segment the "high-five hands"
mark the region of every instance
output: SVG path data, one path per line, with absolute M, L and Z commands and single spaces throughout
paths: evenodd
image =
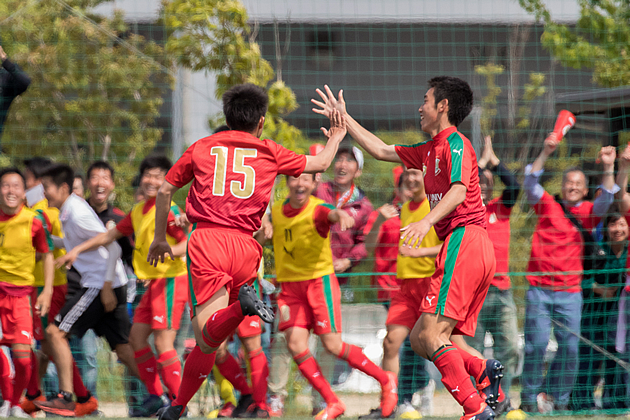
M 319 88 L 315 90 L 324 102 L 319 101 L 315 99 L 311 99 L 311 102 L 315 105 L 319 106 L 322 109 L 316 108 L 312 108 L 313 112 L 323 115 L 330 119 L 333 112 L 335 110 L 339 111 L 344 118 L 347 113 L 346 110 L 346 105 L 343 96 L 343 90 L 339 90 L 338 98 L 335 98 L 334 94 L 326 84 L 324 87 L 326 93 L 322 92 Z

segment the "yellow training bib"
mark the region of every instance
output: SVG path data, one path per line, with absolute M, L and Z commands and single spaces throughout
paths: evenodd
M 424 278 L 432 276 L 435 271 L 435 258 L 429 257 L 425 257 L 417 258 L 398 255 L 397 260 L 397 278 L 401 279 Z M 401 228 L 424 218 L 430 211 L 430 206 L 429 202 L 426 198 L 415 211 L 411 211 L 410 206 L 410 202 L 406 202 L 402 207 L 400 216 L 401 222 Z M 421 243 L 421 247 L 426 248 L 437 246 L 443 242 L 439 240 L 433 226 Z M 402 245 L 402 238 L 399 242 L 399 246 Z
M 52 235 L 63 238 L 63 232 L 61 223 L 59 217 L 59 210 L 53 207 L 49 207 L 46 199 L 44 199 L 34 205 L 31 209 L 43 212 L 52 226 L 48 228 Z M 35 272 L 35 286 L 44 286 L 43 263 L 40 261 L 36 263 Z M 67 279 L 65 271 L 61 269 L 55 269 L 54 282 L 54 286 L 63 285 L 67 283 Z M 56 259 L 66 254 L 66 250 L 62 248 L 53 250 L 53 256 Z
M 37 217 L 43 217 L 32 210 L 24 206 L 17 215 L 15 215 L 8 220 L 0 222 L 0 281 L 18 286 L 34 286 L 34 274 L 36 259 L 36 250 L 33 244 L 32 230 L 33 220 Z
M 150 265 L 147 261 L 149 248 L 154 238 L 155 226 L 155 205 L 146 214 L 142 214 L 145 203 L 145 199 L 135 205 L 131 211 L 131 218 L 135 236 L 135 247 L 133 255 L 133 265 L 136 276 L 140 279 L 147 280 L 162 278 L 171 278 L 187 274 L 186 262 L 179 257 L 172 261 L 168 255 L 163 264 L 159 263 L 157 267 Z M 172 246 L 178 243 L 176 239 L 167 234 L 167 242 Z M 171 206 L 176 206 L 173 202 Z
M 324 204 L 323 200 L 311 196 L 307 205 L 298 215 L 290 218 L 284 215 L 282 209 L 284 203 L 278 202 L 272 207 L 272 220 L 274 229 L 273 238 L 277 282 L 294 282 L 315 279 L 334 273 L 332 254 L 329 235 L 325 238 L 321 237 L 317 231 L 313 219 L 314 213 L 318 205 Z

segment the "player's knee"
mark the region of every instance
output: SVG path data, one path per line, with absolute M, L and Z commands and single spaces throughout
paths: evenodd
M 341 340 L 335 340 L 333 341 L 328 341 L 323 343 L 324 345 L 325 350 L 330 354 L 334 356 L 339 357 L 342 351 L 343 343 Z
M 389 333 L 385 338 L 383 342 L 384 357 L 388 358 L 389 357 L 395 356 L 398 352 L 400 347 L 400 343 L 396 340 L 392 338 L 392 337 Z
M 216 351 L 217 349 L 218 348 L 214 348 L 205 343 L 205 342 L 202 341 L 198 343 L 198 345 L 203 354 L 210 354 Z

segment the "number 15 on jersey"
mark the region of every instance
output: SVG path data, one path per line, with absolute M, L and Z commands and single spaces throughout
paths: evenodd
M 246 164 L 245 160 L 248 158 L 256 158 L 258 153 L 257 149 L 241 148 L 234 148 L 232 163 L 232 172 L 235 174 L 243 174 L 243 181 L 231 180 L 229 187 L 230 193 L 235 197 L 241 199 L 249 199 L 253 194 L 255 189 L 256 173 L 254 168 Z M 226 187 L 226 179 L 228 160 L 229 155 L 227 146 L 216 146 L 211 148 L 211 155 L 215 157 L 215 163 L 213 185 L 213 195 L 218 196 L 224 196 Z

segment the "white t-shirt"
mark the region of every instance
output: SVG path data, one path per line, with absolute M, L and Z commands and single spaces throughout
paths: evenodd
M 64 235 L 63 242 L 67 251 L 107 230 L 92 208 L 84 199 L 72 194 L 64 203 L 60 210 L 60 219 Z M 98 249 L 81 253 L 72 265 L 81 275 L 81 286 L 85 288 L 94 288 L 101 289 L 105 280 L 107 269 L 107 262 L 110 252 L 104 247 L 99 247 Z M 116 288 L 127 284 L 127 278 L 121 258 L 116 261 L 115 278 L 112 282 L 112 288 Z M 112 242 L 116 246 L 118 246 L 116 242 Z

